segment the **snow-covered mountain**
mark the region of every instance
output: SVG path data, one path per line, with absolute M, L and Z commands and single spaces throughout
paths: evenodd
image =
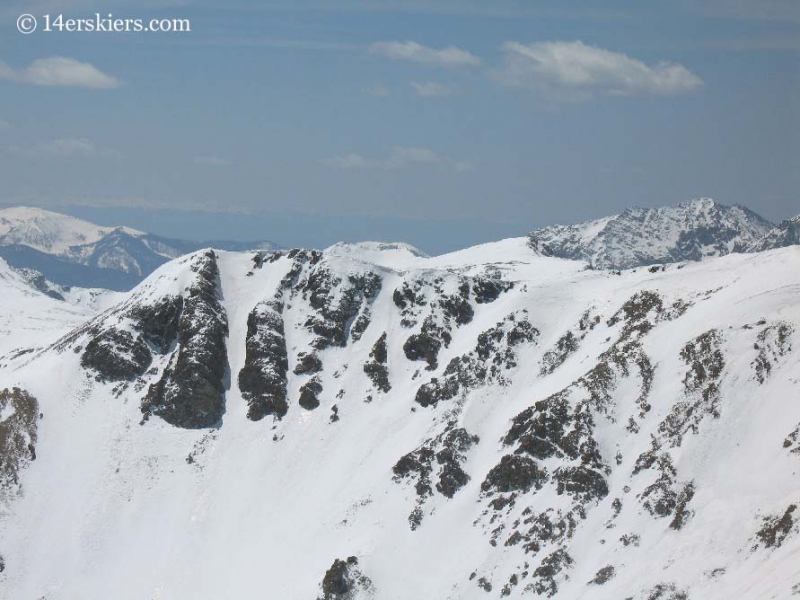
M 323 251 L 237 253 L 204 250 L 163 265 L 113 307 L 34 340 L 11 329 L 12 351 L 0 350 L 0 598 L 193 598 L 387 600 L 516 598 L 674 600 L 787 599 L 800 592 L 800 353 L 800 247 L 624 272 L 586 270 L 581 262 L 537 256 L 521 237 L 429 259 L 403 245 L 338 245 Z M 39 312 L 27 300 L 10 297 L 8 311 Z
M 129 290 L 155 269 L 173 258 L 211 246 L 229 250 L 270 249 L 274 246 L 268 242 L 259 243 L 221 242 L 193 242 L 164 238 L 125 227 L 103 227 L 69 216 L 29 207 L 0 208 L 0 256 L 14 267 L 35 269 L 60 285 L 119 290 Z
M 764 237 L 748 248 L 748 252 L 757 252 L 790 246 L 800 244 L 800 215 L 793 218 L 783 221 L 773 229 L 768 232 Z
M 566 226 L 556 225 L 535 230 L 529 234 L 529 246 L 544 255 L 586 261 L 594 267 L 604 269 L 623 269 L 646 265 L 699 260 L 710 257 L 723 256 L 733 252 L 746 252 L 776 226 L 748 209 L 738 206 L 729 207 L 708 199 L 698 199 L 672 207 L 628 209 L 618 215 L 580 224 Z

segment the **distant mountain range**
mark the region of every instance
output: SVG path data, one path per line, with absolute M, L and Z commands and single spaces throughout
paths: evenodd
M 41 273 L 49 280 L 61 285 L 124 291 L 132 288 L 158 267 L 172 259 L 211 246 L 222 250 L 243 251 L 252 249 L 265 250 L 276 248 L 271 242 L 244 242 L 216 241 L 198 242 L 161 237 L 126 227 L 104 227 L 76 218 L 36 208 L 15 207 L 0 210 L 0 256 L 15 268 L 33 269 Z
M 724 205 L 704 197 L 670 207 L 650 208 L 630 208 L 617 215 L 578 224 L 549 226 L 534 230 L 528 235 L 528 247 L 540 255 L 587 262 L 592 268 L 617 270 L 649 265 L 693 261 L 735 253 L 749 253 L 800 244 L 800 216 L 775 224 L 744 207 Z M 35 208 L 17 207 L 0 210 L 0 255 L 11 267 L 36 271 L 45 279 L 62 287 L 99 288 L 127 292 L 157 268 L 174 258 L 208 247 L 229 251 L 274 250 L 278 248 L 271 242 L 192 241 L 165 238 L 126 227 L 104 227 L 79 219 Z M 36 279 L 37 275 L 29 273 L 26 277 Z
M 699 260 L 735 253 L 761 251 L 800 243 L 800 217 L 775 225 L 746 207 L 722 205 L 707 197 L 669 207 L 651 208 L 630 208 L 617 215 L 579 224 L 549 226 L 532 231 L 529 235 L 529 246 L 543 255 L 585 261 L 596 269 L 624 269 L 647 265 Z

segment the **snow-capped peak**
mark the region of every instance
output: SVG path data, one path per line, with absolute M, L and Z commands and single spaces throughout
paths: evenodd
M 0 210 L 0 246 L 15 244 L 25 245 L 43 252 L 59 255 L 64 254 L 72 247 L 96 243 L 107 235 L 117 230 L 132 236 L 143 236 L 145 233 L 126 227 L 103 227 L 77 218 L 32 207 L 14 207 Z
M 774 227 L 770 222 L 744 207 L 723 205 L 709 198 L 699 198 L 670 207 L 650 208 L 629 208 L 618 215 L 585 223 L 567 226 L 549 226 L 530 232 L 529 239 L 530 247 L 546 255 L 587 261 L 595 268 L 621 269 L 639 266 L 691 260 L 695 261 L 710 257 L 745 251 Z

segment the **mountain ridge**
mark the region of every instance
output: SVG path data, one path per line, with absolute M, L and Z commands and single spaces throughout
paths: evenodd
M 99 226 L 77 218 L 32 207 L 0 208 L 0 256 L 6 259 L 13 267 L 37 270 L 50 280 L 61 285 L 91 288 L 101 287 L 118 291 L 128 291 L 159 266 L 177 257 L 212 245 L 222 249 L 239 251 L 275 248 L 271 242 L 258 242 L 250 243 L 221 241 L 197 242 L 161 237 L 124 226 L 114 227 Z
M 4 561 L 0 597 L 316 597 L 325 600 L 540 597 L 609 600 L 723 600 L 749 590 L 753 597 L 786 597 L 800 589 L 797 470 L 800 412 L 797 404 L 800 248 L 724 256 L 710 261 L 621 272 L 587 270 L 581 262 L 531 254 L 527 238 L 516 238 L 430 258 L 401 247 L 347 247 L 250 253 L 202 250 L 159 267 L 119 303 L 20 355 L 0 356 L 0 401 L 17 410 L 16 440 L 35 440 L 35 461 L 20 442 L 0 530 L 0 552 Z M 58 382 L 40 376 L 43 372 L 59 373 Z
M 546 255 L 585 261 L 595 268 L 608 269 L 621 269 L 685 261 L 695 261 L 736 252 L 748 252 L 776 226 L 744 206 L 726 206 L 708 198 L 701 198 L 669 207 L 649 208 L 629 208 L 617 215 L 574 225 L 554 225 L 532 231 L 529 235 L 529 244 L 532 249 Z M 761 249 L 774 248 L 765 241 Z

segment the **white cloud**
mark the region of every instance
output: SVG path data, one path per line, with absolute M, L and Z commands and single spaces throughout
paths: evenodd
M 32 85 L 43 86 L 79 87 L 94 89 L 110 89 L 119 87 L 122 83 L 117 79 L 105 74 L 90 64 L 66 57 L 55 56 L 53 57 L 36 59 L 27 68 L 20 70 L 13 69 L 0 60 L 0 80 L 5 80 Z
M 388 157 L 382 158 L 370 158 L 354 153 L 325 159 L 321 161 L 328 166 L 343 169 L 402 169 L 414 166 L 437 166 L 451 168 L 461 172 L 471 169 L 471 164 L 465 161 L 457 160 L 439 154 L 428 148 L 422 147 L 395 146 Z
M 33 153 L 42 156 L 73 157 L 89 157 L 97 155 L 98 151 L 95 145 L 91 140 L 84 138 L 63 138 L 41 143 L 33 148 Z
M 382 85 L 375 85 L 368 87 L 362 87 L 360 92 L 376 97 L 385 97 L 389 96 L 389 89 Z
M 515 42 L 508 42 L 503 45 L 505 57 L 503 66 L 495 72 L 500 82 L 508 86 L 533 88 L 559 95 L 580 98 L 596 93 L 616 95 L 630 95 L 643 94 L 668 96 L 689 92 L 701 86 L 703 81 L 680 64 L 664 62 L 652 66 L 623 54 L 588 45 L 578 41 L 571 42 L 549 41 L 526 45 Z
M 412 41 L 391 41 L 389 42 L 375 42 L 369 48 L 369 54 L 380 56 L 393 60 L 401 60 L 415 62 L 421 64 L 451 68 L 480 66 L 482 61 L 476 56 L 465 50 L 452 46 L 437 50 Z
M 421 97 L 443 97 L 451 95 L 453 93 L 453 89 L 443 84 L 436 82 L 411 82 L 411 85 L 417 95 Z

